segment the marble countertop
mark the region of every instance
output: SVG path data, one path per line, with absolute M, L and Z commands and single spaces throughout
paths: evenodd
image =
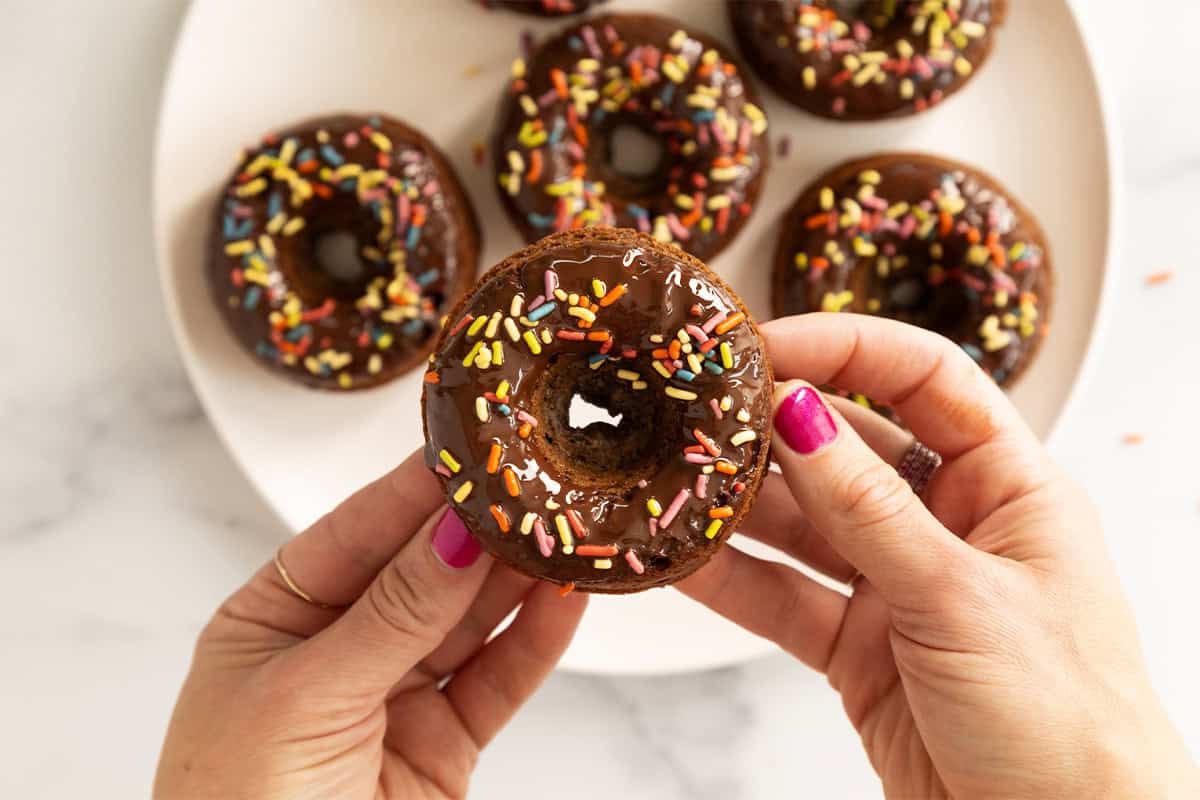
M 287 533 L 235 467 L 206 420 L 180 363 L 159 298 L 150 227 L 150 157 L 161 84 L 185 0 L 130 0 L 101 4 L 62 1 L 9 7 L 0 34 L 0 105 L 10 117 L 0 129 L 5 191 L 0 192 L 0 240 L 4 247 L 4 293 L 0 337 L 7 368 L 0 386 L 0 703 L 0 797 L 145 797 L 164 728 L 198 629 L 216 604 L 270 554 Z M 1200 295 L 1200 194 L 1200 109 L 1179 99 L 1196 97 L 1192 56 L 1162 36 L 1162 28 L 1200 29 L 1200 6 L 1189 0 L 1147 0 L 1135 14 L 1120 0 L 1088 0 L 1084 20 L 1100 48 L 1125 150 L 1123 222 L 1117 307 L 1102 342 L 1099 368 L 1056 442 L 1056 454 L 1094 494 L 1138 617 L 1154 679 L 1194 752 L 1200 753 L 1200 638 L 1192 580 L 1200 552 L 1200 471 L 1196 467 L 1200 347 L 1194 302 Z M 483 757 L 473 796 L 491 798 L 552 796 L 569 780 L 574 798 L 775 798 L 804 788 L 817 797 L 875 798 L 880 792 L 836 698 L 820 677 L 779 656 L 734 669 L 670 679 L 605 679 L 558 673 Z M 535 758 L 534 749 L 562 735 L 564 723 L 593 768 L 581 782 L 577 765 Z M 1144 276 L 1169 268 L 1173 281 L 1148 288 Z M 1144 435 L 1140 445 L 1122 443 L 1124 434 Z

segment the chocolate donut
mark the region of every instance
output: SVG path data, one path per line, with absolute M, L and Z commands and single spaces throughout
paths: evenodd
M 776 250 L 773 280 L 773 312 L 778 316 L 816 311 L 850 311 L 891 317 L 939 332 L 959 344 L 999 385 L 1013 382 L 1030 363 L 1046 333 L 1053 288 L 1051 262 L 1043 232 L 1035 218 L 992 177 L 963 164 L 926 155 L 900 153 L 881 155 L 842 164 L 816 180 L 801 195 L 786 216 Z
M 467 289 L 476 274 L 480 237 L 474 212 L 448 161 L 432 142 L 408 125 L 383 116 L 339 115 L 313 120 L 264 138 L 259 146 L 244 152 L 216 207 L 207 270 L 212 293 L 231 331 L 246 350 L 280 374 L 311 387 L 326 389 L 358 389 L 385 383 L 421 361 L 428 354 L 446 309 Z M 318 244 L 331 233 L 352 236 L 361 274 L 337 277 L 317 259 Z
M 719 43 L 707 36 L 686 31 L 680 22 L 646 13 L 602 16 L 568 28 L 541 46 L 527 64 L 520 58 L 514 63 L 511 85 L 502 101 L 492 147 L 502 206 L 528 242 L 552 232 L 590 226 L 628 227 L 652 234 L 660 242 L 674 243 L 701 259 L 713 257 L 739 232 L 756 203 L 768 157 L 767 121 L 744 74 Z M 659 164 L 641 175 L 618 171 L 613 162 L 613 133 L 626 125 L 643 131 L 662 144 Z
M 741 50 L 756 72 L 788 101 L 812 113 L 835 119 L 866 120 L 908 115 L 926 110 L 960 89 L 972 77 L 991 52 L 995 28 L 1005 17 L 1007 0 L 728 0 L 729 15 Z
M 432 357 L 422 400 L 427 465 L 440 476 L 452 507 L 492 555 L 528 575 L 592 592 L 628 593 L 677 581 L 702 565 L 743 519 L 766 472 L 769 446 L 772 380 L 760 337 L 739 298 L 699 260 L 641 233 L 623 229 L 588 229 L 554 234 L 517 252 L 486 273 L 475 291 L 454 309 Z M 577 398 L 605 409 L 619 420 L 572 427 L 572 406 Z
M 482 5 L 488 8 L 500 8 L 538 16 L 565 16 L 586 12 L 591 5 L 602 3 L 606 0 L 481 0 Z

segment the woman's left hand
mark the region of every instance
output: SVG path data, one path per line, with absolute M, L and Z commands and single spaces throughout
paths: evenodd
M 417 452 L 394 471 L 358 492 L 281 550 L 282 571 L 269 563 L 222 605 L 203 632 L 169 728 L 156 779 L 155 797 L 288 798 L 458 798 L 464 796 L 477 756 L 553 668 L 572 637 L 587 601 L 582 594 L 559 597 L 557 587 L 518 575 L 487 557 L 454 513 L 443 506 L 443 494 Z M 517 604 L 522 606 L 512 625 L 489 642 L 492 631 Z M 330 608 L 302 598 L 286 581 L 318 602 L 347 608 Z

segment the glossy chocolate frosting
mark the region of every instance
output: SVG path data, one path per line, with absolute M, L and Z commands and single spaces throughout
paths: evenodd
M 235 337 L 258 361 L 293 380 L 321 389 L 358 389 L 383 383 L 412 367 L 428 354 L 446 309 L 461 296 L 476 274 L 480 236 L 475 214 L 448 161 L 430 140 L 404 123 L 382 116 L 339 115 L 312 120 L 264 138 L 260 145 L 243 153 L 215 211 L 208 266 L 211 291 Z M 320 237 L 337 232 L 353 236 L 363 273 L 350 279 L 337 278 L 319 265 L 314 249 Z
M 891 317 L 937 331 L 959 344 L 1000 384 L 1011 383 L 1027 367 L 1046 334 L 1054 285 L 1046 239 L 1036 219 L 992 177 L 963 164 L 926 155 L 899 153 L 874 156 L 840 165 L 810 184 L 785 217 L 776 251 L 773 282 L 773 312 L 778 316 L 816 311 L 847 311 Z
M 930 108 L 960 89 L 975 73 L 991 52 L 995 30 L 1005 17 L 1007 0 L 728 0 L 729 16 L 742 52 L 759 76 L 787 100 L 813 113 L 834 119 L 867 120 L 912 114 Z
M 599 16 L 568 28 L 542 45 L 526 64 L 521 58 L 514 63 L 512 80 L 500 106 L 492 152 L 502 205 L 528 242 L 555 231 L 588 226 L 628 227 L 650 233 L 661 242 L 672 242 L 701 259 L 711 258 L 736 236 L 755 206 L 768 159 L 767 122 L 746 75 L 722 45 L 681 22 L 647 13 Z M 612 135 L 625 125 L 638 128 L 662 144 L 660 163 L 646 174 L 625 174 L 612 165 Z
M 493 555 L 529 575 L 595 592 L 632 592 L 678 580 L 702 565 L 743 518 L 766 471 L 770 432 L 771 376 L 759 336 L 737 296 L 700 262 L 647 236 L 629 230 L 597 229 L 555 234 L 516 253 L 487 273 L 474 293 L 453 312 L 432 359 L 423 397 L 427 465 L 440 474 L 452 507 Z M 572 429 L 567 409 L 576 395 L 621 417 L 618 426 L 597 422 Z
M 592 5 L 598 5 L 606 0 L 481 0 L 482 4 L 488 8 L 506 9 L 532 15 L 543 16 L 565 16 L 586 12 Z

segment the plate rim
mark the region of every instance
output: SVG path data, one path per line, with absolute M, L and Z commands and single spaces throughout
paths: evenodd
M 1086 338 L 1083 356 L 1074 379 L 1044 438 L 1045 447 L 1057 452 L 1065 419 L 1070 417 L 1095 378 L 1107 331 L 1111 325 L 1117 285 L 1121 270 L 1119 255 L 1124 239 L 1123 223 L 1118 210 L 1123 207 L 1124 188 L 1120 181 L 1124 155 L 1113 92 L 1104 78 L 1109 74 L 1104 53 L 1082 11 L 1081 0 L 1062 0 L 1084 48 L 1088 76 L 1099 107 L 1104 145 L 1107 194 L 1105 252 L 1096 308 Z M 279 505 L 255 477 L 243 453 L 235 447 L 222 419 L 212 413 L 214 388 L 199 379 L 199 359 L 185 329 L 176 281 L 169 257 L 169 239 L 160 188 L 164 157 L 164 132 L 167 108 L 176 91 L 180 66 L 179 49 L 194 24 L 200 0 L 194 0 L 189 5 L 175 35 L 156 113 L 150 175 L 151 223 L 153 228 L 155 269 L 173 339 L 189 381 L 217 437 L 253 490 L 289 532 L 288 538 L 297 534 Z M 712 653 L 710 658 L 685 665 L 661 663 L 647 666 L 560 664 L 558 669 L 575 674 L 605 676 L 655 676 L 680 675 L 741 665 L 782 651 L 774 643 L 760 638 L 753 647 L 736 654 Z

